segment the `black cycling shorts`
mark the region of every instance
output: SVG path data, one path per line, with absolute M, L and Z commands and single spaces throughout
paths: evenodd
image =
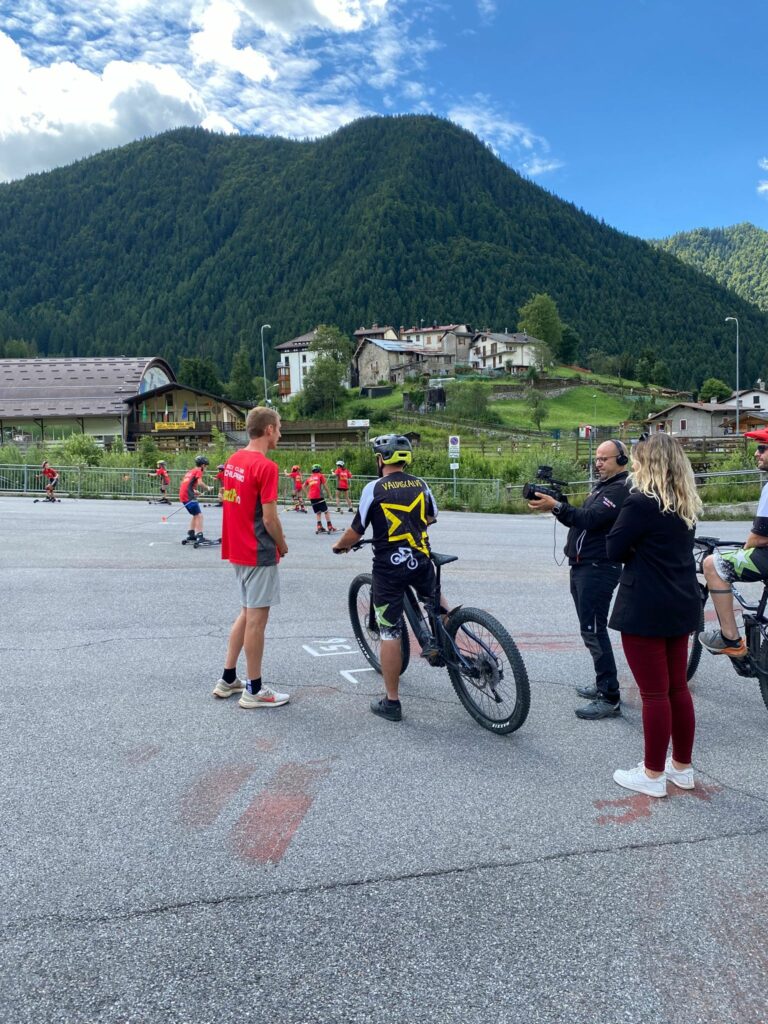
M 429 601 L 434 593 L 436 578 L 435 568 L 431 560 L 423 559 L 413 568 L 408 568 L 407 561 L 398 566 L 387 565 L 386 569 L 379 569 L 374 565 L 373 571 L 372 598 L 377 625 L 382 639 L 399 639 L 401 635 L 404 598 L 406 587 L 413 587 L 421 601 Z
M 321 498 L 322 499 L 311 499 L 311 505 L 313 510 L 316 514 L 321 513 L 327 512 L 328 508 L 325 499 Z

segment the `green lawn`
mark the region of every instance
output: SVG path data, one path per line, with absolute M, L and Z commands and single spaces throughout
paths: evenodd
M 613 426 L 633 417 L 634 403 L 588 386 L 572 388 L 558 397 L 547 400 L 546 405 L 549 415 L 541 424 L 542 430 L 559 429 L 575 429 L 582 424 L 591 424 L 597 426 Z M 533 425 L 526 404 L 522 401 L 499 401 L 491 403 L 492 409 L 500 414 L 505 425 L 531 429 Z

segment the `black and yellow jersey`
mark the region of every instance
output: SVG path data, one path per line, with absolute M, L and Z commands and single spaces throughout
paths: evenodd
M 402 565 L 404 560 L 421 562 L 431 556 L 426 526 L 437 516 L 437 504 L 431 491 L 425 481 L 404 472 L 397 472 L 369 482 L 362 491 L 357 512 L 352 524 L 352 530 L 363 535 L 368 526 L 372 528 L 373 538 L 374 566 Z

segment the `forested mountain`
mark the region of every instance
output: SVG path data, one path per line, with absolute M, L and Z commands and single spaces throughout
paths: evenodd
M 768 316 L 661 249 L 610 228 L 514 173 L 473 135 L 448 122 L 427 115 L 362 119 L 319 141 L 302 142 L 271 138 L 222 136 L 195 129 L 177 130 L 83 160 L 68 167 L 0 186 L 0 338 L 34 341 L 41 355 L 160 354 L 177 366 L 182 355 L 212 356 L 224 373 L 243 339 L 258 348 L 260 325 L 272 324 L 265 338 L 271 346 L 325 321 L 350 331 L 373 322 L 411 325 L 423 319 L 514 329 L 520 307 L 534 292 L 549 292 L 563 317 L 582 337 L 582 357 L 593 348 L 613 353 L 656 346 L 677 384 L 687 388 L 710 376 L 730 378 L 732 337 L 723 327 L 724 315 L 738 314 L 746 344 L 742 353 L 742 381 L 767 373 Z
M 683 232 L 657 242 L 660 247 L 729 288 L 748 301 L 768 312 L 768 232 L 749 223 L 744 223 L 730 227 L 717 229 L 699 229 L 688 232 Z

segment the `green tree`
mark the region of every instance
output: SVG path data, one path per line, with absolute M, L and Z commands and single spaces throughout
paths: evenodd
M 344 397 L 341 383 L 347 371 L 347 366 L 328 356 L 320 356 L 305 375 L 303 390 L 298 397 L 301 414 L 307 416 L 335 416 L 337 409 Z
M 96 466 L 100 464 L 103 452 L 92 435 L 82 434 L 71 434 L 62 445 L 61 451 L 64 458 L 69 463 L 88 466 Z
M 528 409 L 530 418 L 535 425 L 537 430 L 541 430 L 541 424 L 549 417 L 549 411 L 547 403 L 542 394 L 534 388 L 530 388 L 526 393 L 525 398 L 525 403 Z
M 668 386 L 670 377 L 669 369 L 667 363 L 663 360 L 656 360 L 651 371 L 651 379 L 654 384 L 663 387 Z
M 583 343 L 581 336 L 576 329 L 569 324 L 563 322 L 560 344 L 555 350 L 555 355 L 562 363 L 567 365 L 575 362 Z
M 140 440 L 138 446 L 138 457 L 139 465 L 148 468 L 155 468 L 158 457 L 160 452 L 158 447 L 151 435 L 143 435 Z
M 476 422 L 487 422 L 489 417 L 488 401 L 489 397 L 488 389 L 480 380 L 460 383 L 454 383 L 447 391 L 447 410 L 458 419 L 469 420 Z
M 346 366 L 350 362 L 353 352 L 353 345 L 351 341 L 337 326 L 322 324 L 316 328 L 315 337 L 309 346 L 310 351 L 318 353 L 318 356 L 330 358 Z
M 534 294 L 528 302 L 519 309 L 520 319 L 518 323 L 518 330 L 523 332 L 546 343 L 552 352 L 559 353 L 562 340 L 563 326 L 554 300 L 546 293 Z
M 732 391 L 729 385 L 720 379 L 713 377 L 709 377 L 703 383 L 699 391 L 699 401 L 706 402 L 713 398 L 717 399 L 717 401 L 723 401 L 731 397 Z
M 229 379 L 226 390 L 229 397 L 238 401 L 248 402 L 252 401 L 254 396 L 253 387 L 253 373 L 250 356 L 247 346 L 243 343 L 234 355 Z
M 224 392 L 224 386 L 219 378 L 213 359 L 203 359 L 195 357 L 182 357 L 179 364 L 178 377 L 179 382 L 193 388 L 206 391 L 220 397 Z

